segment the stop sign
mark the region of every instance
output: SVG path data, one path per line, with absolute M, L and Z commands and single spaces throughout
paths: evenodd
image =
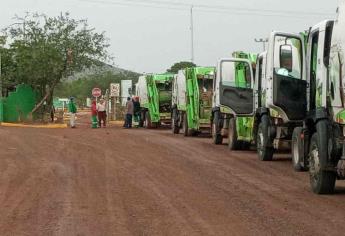
M 101 96 L 102 94 L 101 89 L 99 88 L 94 88 L 92 91 L 92 95 L 97 98 Z

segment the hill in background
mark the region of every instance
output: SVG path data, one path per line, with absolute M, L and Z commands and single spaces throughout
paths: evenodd
M 69 77 L 59 84 L 55 91 L 54 97 L 68 97 L 72 96 L 77 99 L 77 103 L 81 104 L 85 104 L 86 98 L 91 97 L 91 92 L 93 88 L 97 87 L 102 89 L 103 93 L 108 89 L 111 83 L 121 83 L 121 80 L 132 80 L 132 84 L 135 85 L 137 83 L 139 75 L 138 73 L 126 70 L 116 67 L 110 65 L 104 64 L 103 66 L 99 66 L 84 70 L 83 72 L 77 73 Z

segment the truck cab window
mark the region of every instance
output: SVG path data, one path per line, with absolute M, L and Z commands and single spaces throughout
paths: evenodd
M 318 50 L 319 40 L 319 33 L 318 31 L 313 33 L 312 37 L 311 48 L 311 56 L 310 65 L 309 65 L 311 69 L 310 70 L 310 109 L 312 110 L 316 108 L 316 102 L 318 103 L 322 102 L 320 100 L 320 93 L 317 93 L 316 77 L 317 73 Z
M 302 43 L 299 38 L 295 38 L 283 36 L 276 36 L 275 40 L 274 57 L 274 70 L 276 74 L 283 76 L 289 77 L 295 79 L 302 79 L 302 59 L 303 61 Z
M 327 68 L 329 64 L 329 60 L 331 48 L 331 43 L 333 30 L 334 22 L 332 22 L 328 24 L 326 28 L 325 37 L 324 54 L 324 64 L 325 64 Z
M 226 86 L 230 86 L 234 87 L 236 86 L 235 63 L 231 61 L 223 61 L 221 65 L 221 83 Z

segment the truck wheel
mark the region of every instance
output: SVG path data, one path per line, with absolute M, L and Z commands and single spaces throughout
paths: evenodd
M 325 166 L 324 167 L 325 160 L 321 159 L 328 159 L 327 155 L 328 153 L 328 136 L 322 133 L 316 132 L 312 137 L 310 145 L 309 159 L 310 168 L 309 166 L 310 181 L 311 187 L 313 192 L 317 194 L 328 194 L 333 193 L 335 187 L 336 177 L 336 173 L 332 171 L 328 171 L 324 170 Z
M 243 141 L 242 144 L 242 145 L 241 149 L 244 150 L 250 150 L 251 146 L 251 144 L 252 143 Z
M 184 136 L 192 136 L 193 134 L 192 130 L 190 128 L 189 130 L 188 123 L 187 113 L 185 112 L 183 115 L 183 126 L 182 124 L 183 132 Z
M 229 150 L 239 150 L 241 147 L 241 141 L 238 141 L 237 137 L 237 133 L 236 122 L 235 118 L 230 118 L 229 122 L 228 139 L 228 146 Z
M 146 122 L 144 122 L 145 116 L 145 112 L 142 111 L 140 114 L 139 127 L 144 127 L 144 123 Z
M 218 145 L 222 144 L 223 140 L 223 138 L 221 134 L 220 133 L 220 129 L 219 125 L 220 121 L 219 112 L 215 112 L 214 114 L 214 118 L 213 120 L 211 130 L 212 128 L 212 135 L 213 143 L 217 145 Z
M 268 115 L 264 115 L 261 119 L 261 121 L 258 128 L 257 139 L 257 151 L 259 159 L 259 160 L 264 161 L 272 161 L 273 157 L 273 148 L 270 140 L 269 133 L 269 123 L 270 123 Z
M 301 127 L 296 127 L 293 132 L 292 137 L 292 143 L 291 147 L 292 157 L 292 163 L 294 170 L 299 172 L 307 170 L 305 169 L 306 165 L 304 163 L 305 159 L 304 154 L 304 146 L 302 141 L 301 136 L 303 133 L 303 128 Z
M 151 121 L 149 112 L 148 110 L 145 114 L 145 127 L 148 129 L 152 129 L 153 127 L 153 125 Z
M 177 109 L 173 109 L 172 114 L 172 121 L 171 125 L 173 134 L 178 134 L 180 129 L 179 130 L 178 119 L 178 113 Z

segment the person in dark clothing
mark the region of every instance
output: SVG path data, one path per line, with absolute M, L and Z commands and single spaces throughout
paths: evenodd
M 132 99 L 129 97 L 127 98 L 126 107 L 126 116 L 125 120 L 126 120 L 125 124 L 125 128 L 132 128 L 132 120 L 134 112 L 134 107 Z
M 134 114 L 134 120 L 138 125 L 139 127 L 141 115 L 141 111 L 139 97 L 135 97 L 133 98 Z
M 54 105 L 52 105 L 50 113 L 51 118 L 51 122 L 54 122 L 55 116 L 55 109 Z

